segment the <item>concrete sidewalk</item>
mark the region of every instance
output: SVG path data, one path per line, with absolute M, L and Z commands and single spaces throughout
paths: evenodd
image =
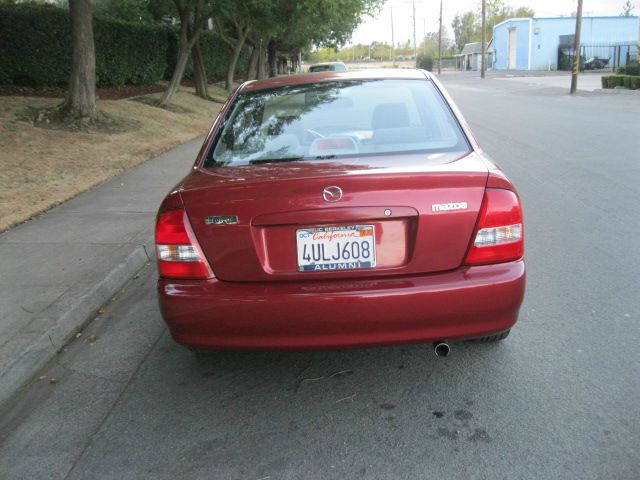
M 9 230 L 0 236 L 0 404 L 5 401 L 51 359 L 54 354 L 95 314 L 99 307 L 113 296 L 132 275 L 153 258 L 153 241 L 155 214 L 163 197 L 175 183 L 187 173 L 202 142 L 202 137 L 180 146 L 77 197 L 28 222 Z
M 570 72 L 563 72 L 564 75 L 559 74 L 553 75 L 542 75 L 536 76 L 532 75 L 526 76 L 512 76 L 496 77 L 497 80 L 501 80 L 546 87 L 555 87 L 564 88 L 568 91 L 571 84 L 571 76 Z M 578 78 L 578 90 L 593 91 L 602 89 L 602 83 L 601 79 L 604 74 L 598 73 L 591 73 L 583 74 L 581 73 Z

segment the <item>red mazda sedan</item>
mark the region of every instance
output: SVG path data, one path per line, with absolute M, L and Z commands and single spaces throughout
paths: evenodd
M 228 99 L 207 137 L 192 170 L 164 199 L 157 215 L 156 237 L 159 278 L 158 286 L 160 309 L 176 342 L 195 348 L 268 349 L 334 348 L 431 341 L 438 342 L 441 354 L 448 353 L 447 339 L 501 340 L 516 322 L 525 287 L 523 219 L 519 197 L 508 179 L 482 152 L 453 102 L 436 79 L 423 70 L 389 70 L 332 72 L 246 82 Z

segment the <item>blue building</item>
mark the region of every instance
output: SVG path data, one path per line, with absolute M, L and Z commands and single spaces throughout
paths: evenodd
M 575 30 L 576 17 L 534 17 L 508 19 L 494 26 L 492 43 L 493 57 L 492 67 L 496 69 L 523 70 L 552 70 L 563 69 L 562 54 L 562 46 L 569 47 Z M 628 56 L 635 57 L 638 51 L 637 47 L 639 35 L 639 21 L 637 16 L 618 17 L 582 17 L 581 36 L 582 55 L 588 58 L 596 56 L 609 59 L 611 65 L 624 65 Z

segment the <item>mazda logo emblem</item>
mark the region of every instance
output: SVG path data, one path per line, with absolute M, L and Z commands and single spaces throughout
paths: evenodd
M 337 186 L 328 186 L 323 189 L 323 199 L 327 202 L 331 202 L 331 203 L 340 201 L 343 197 L 343 193 L 341 188 Z

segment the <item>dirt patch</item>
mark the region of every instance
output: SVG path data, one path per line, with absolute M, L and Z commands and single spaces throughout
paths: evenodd
M 161 81 L 151 85 L 126 85 L 115 87 L 101 87 L 96 89 L 97 98 L 103 100 L 115 100 L 142 96 L 154 93 L 160 93 L 165 91 L 168 82 Z M 34 87 L 5 84 L 0 84 L 0 96 L 21 96 L 45 98 L 66 98 L 67 94 L 67 87 Z M 210 81 L 210 94 L 214 97 L 219 97 L 224 101 L 227 96 L 224 86 L 224 82 L 218 81 Z M 181 82 L 181 88 L 188 89 L 194 88 L 195 82 L 191 79 L 186 79 Z M 222 95 L 217 95 L 218 92 L 222 92 Z M 243 81 L 239 77 L 238 82 Z
M 174 104 L 189 113 L 176 113 L 139 102 L 123 100 L 100 100 L 97 108 L 111 116 L 137 122 L 139 128 L 120 133 L 75 132 L 38 128 L 23 115 L 29 109 L 54 108 L 60 101 L 54 99 L 19 97 L 0 97 L 0 207 L 0 231 L 29 218 L 173 147 L 206 133 L 222 105 L 201 99 L 193 94 L 191 89 L 181 88 L 174 98 Z M 212 90 L 218 95 L 224 95 L 224 91 L 214 86 Z M 151 97 L 159 98 L 159 92 Z
M 105 133 L 110 134 L 123 133 L 140 129 L 140 123 L 132 119 L 117 117 L 102 111 L 98 110 L 94 118 L 88 119 L 72 117 L 62 112 L 59 106 L 41 108 L 29 107 L 22 114 L 17 114 L 16 118 L 42 128 L 56 130 L 62 130 L 74 132 Z
M 117 87 L 112 87 L 96 88 L 96 94 L 99 99 L 106 100 L 127 98 L 161 92 L 167 87 L 163 83 L 136 86 L 134 85 L 128 85 Z M 38 88 L 5 84 L 0 86 L 0 96 L 22 96 L 48 98 L 66 98 L 67 94 L 67 88 L 62 88 L 46 87 Z
M 159 105 L 159 99 L 151 95 L 132 98 L 131 101 L 137 101 L 149 106 L 160 108 L 174 113 L 182 114 L 193 113 L 192 111 L 188 109 L 174 103 L 163 106 Z

